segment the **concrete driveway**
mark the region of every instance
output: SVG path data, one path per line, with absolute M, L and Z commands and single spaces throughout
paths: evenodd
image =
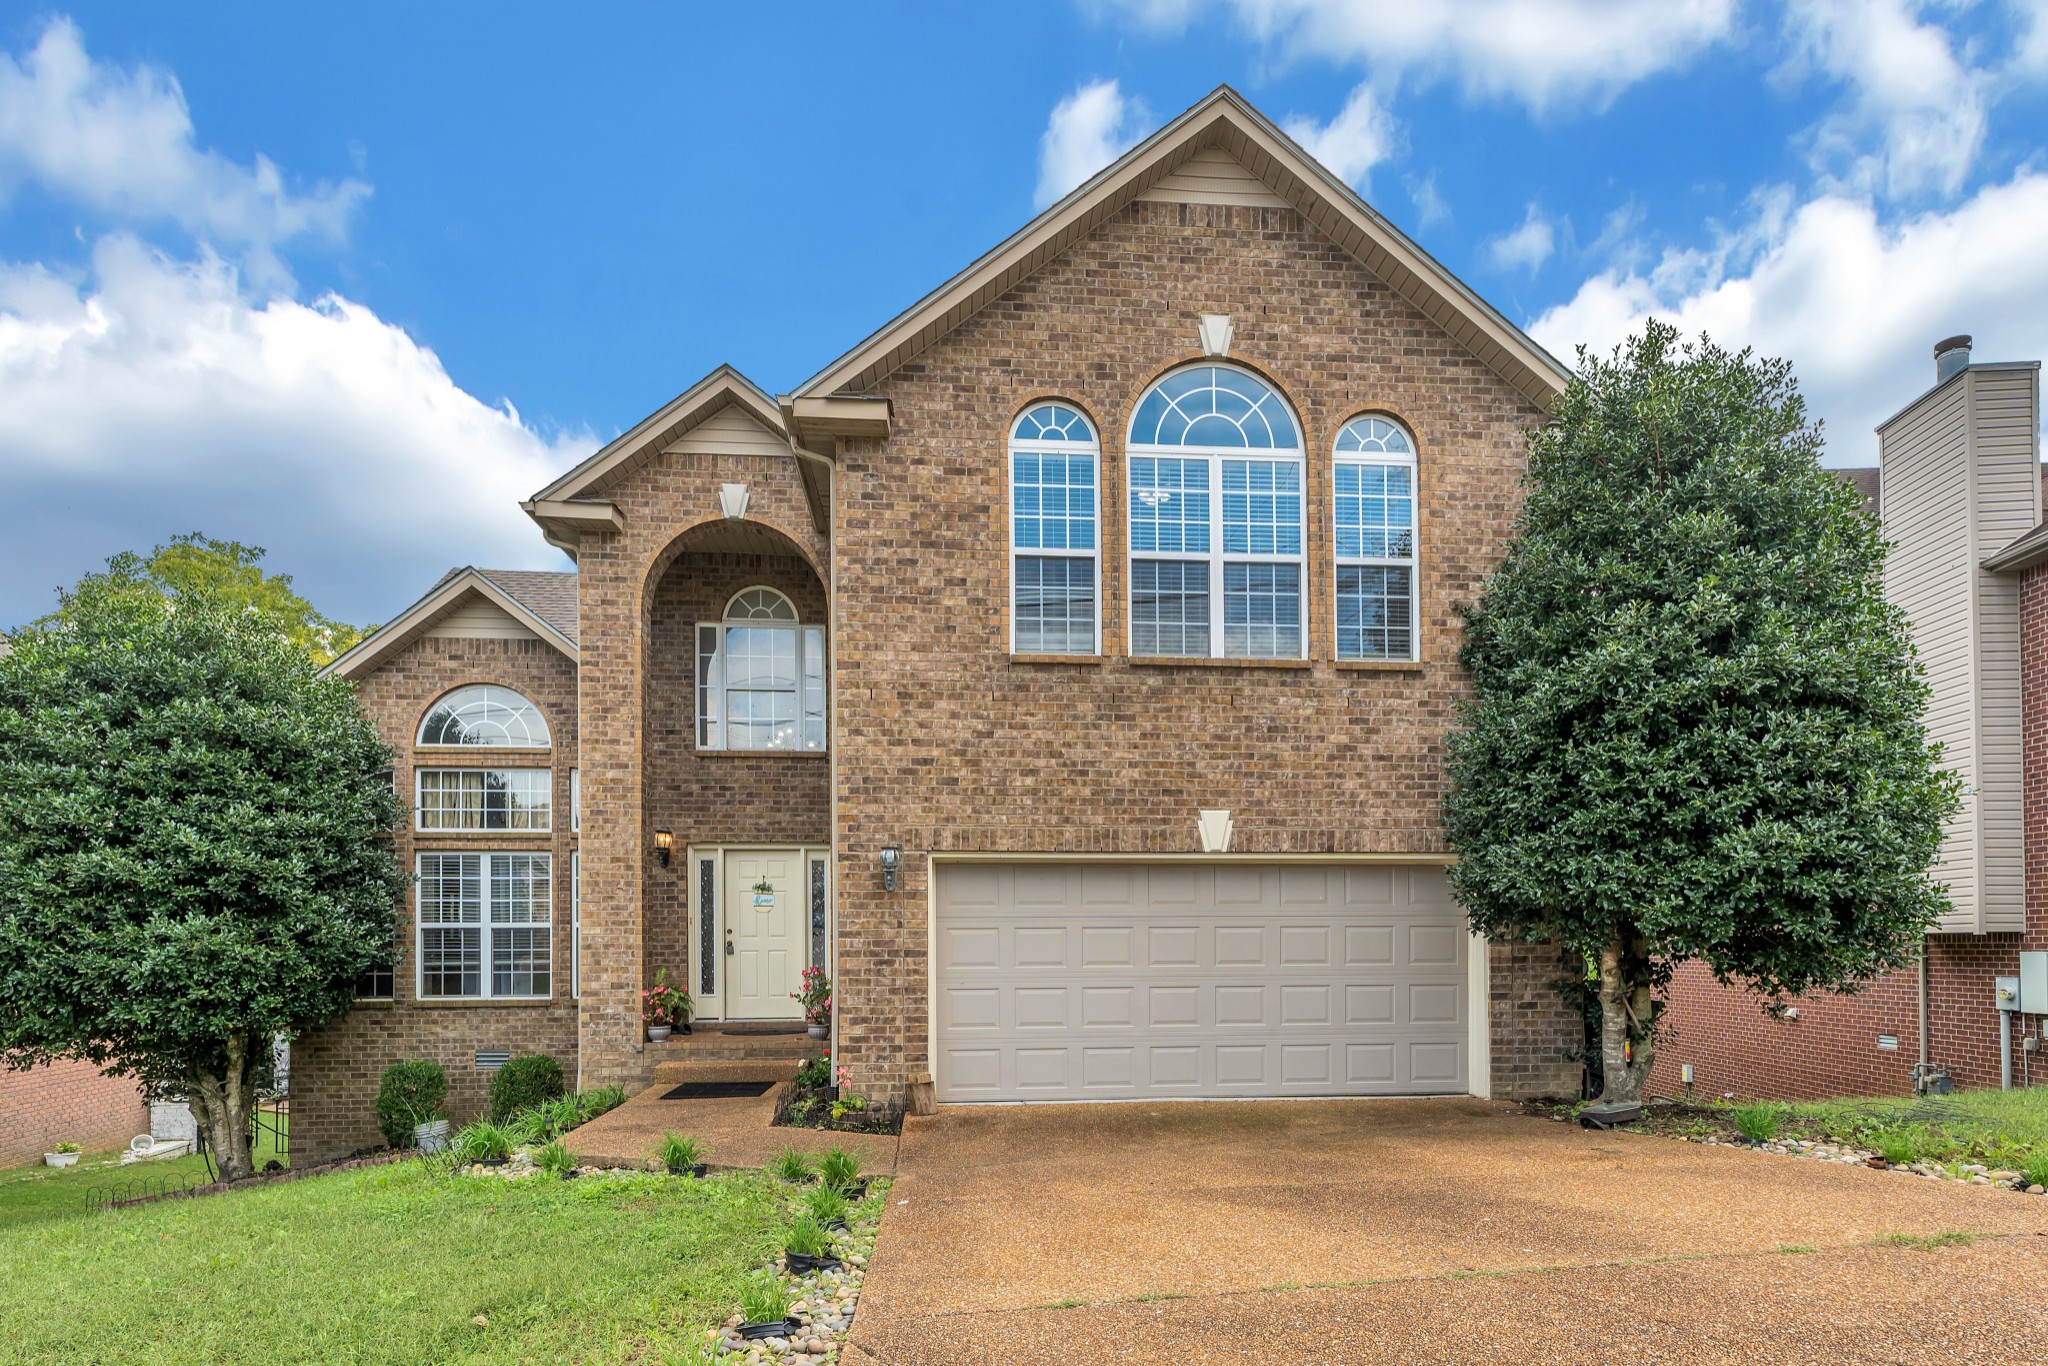
M 1589 1132 L 1474 1100 L 1147 1104 L 949 1109 L 906 1126 L 890 1201 L 845 1359 L 853 1363 L 1258 1362 L 1883 1362 L 2048 1359 L 2048 1308 L 2033 1290 L 2048 1273 L 2048 1198 L 1646 1136 Z M 1970 1244 L 1929 1249 L 1884 1241 L 1956 1231 L 1974 1236 Z

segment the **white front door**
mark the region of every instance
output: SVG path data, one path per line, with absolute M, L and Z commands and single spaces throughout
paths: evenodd
M 802 893 L 804 863 L 801 849 L 733 852 L 726 854 L 724 930 L 727 943 L 724 1012 L 727 1019 L 800 1019 L 803 1011 L 792 995 L 801 987 L 801 974 L 807 960 L 807 920 Z

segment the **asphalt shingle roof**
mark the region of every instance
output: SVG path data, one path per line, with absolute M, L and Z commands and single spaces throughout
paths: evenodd
M 570 572 L 479 569 L 475 571 L 580 648 L 578 612 L 578 574 Z

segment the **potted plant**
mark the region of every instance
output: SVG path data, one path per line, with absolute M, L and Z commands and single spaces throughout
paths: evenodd
M 707 1166 L 702 1160 L 706 1148 L 698 1139 L 665 1132 L 656 1149 L 656 1158 L 671 1176 L 691 1175 L 700 1178 L 706 1176 Z
M 786 1229 L 784 1239 L 786 1265 L 790 1272 L 800 1275 L 822 1270 L 838 1270 L 844 1265 L 832 1252 L 831 1237 L 821 1221 L 807 1213 L 791 1221 Z
M 679 1026 L 684 1034 L 690 1033 L 690 1019 L 694 1012 L 694 1004 L 687 990 L 667 981 L 667 968 L 658 969 L 654 984 L 643 991 L 643 1017 L 650 1041 L 660 1042 L 669 1038 L 673 1028 Z
M 80 1145 L 74 1142 L 65 1141 L 56 1144 L 53 1151 L 44 1154 L 45 1165 L 51 1168 L 64 1168 L 74 1166 L 79 1162 L 82 1149 Z
M 763 1274 L 750 1281 L 742 1290 L 739 1302 L 742 1321 L 733 1331 L 743 1340 L 754 1340 L 772 1337 L 789 1337 L 798 1325 L 789 1315 L 790 1300 L 789 1287 L 777 1276 Z
M 832 989 L 830 979 L 822 968 L 812 967 L 804 969 L 801 978 L 801 989 L 791 996 L 802 1006 L 810 1037 L 814 1039 L 826 1039 L 830 1024 L 832 1005 Z

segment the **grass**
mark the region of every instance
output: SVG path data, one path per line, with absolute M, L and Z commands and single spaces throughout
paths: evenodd
M 1784 1122 L 1784 1112 L 1781 1106 L 1766 1101 L 1732 1106 L 1731 1115 L 1738 1131 L 1744 1138 L 1754 1143 L 1766 1142 L 1776 1137 Z
M 403 1366 L 540 1362 L 646 1363 L 688 1358 L 774 1253 L 786 1213 L 787 1191 L 755 1173 L 691 1182 L 596 1176 L 569 1182 L 440 1176 L 429 1162 L 409 1161 L 16 1229 L 0 1241 L 0 1336 L 8 1362 L 110 1366 L 273 1365 L 281 1358 L 322 1366 L 372 1361 Z
M 767 1273 L 757 1273 L 748 1279 L 740 1289 L 738 1303 L 747 1323 L 764 1323 L 787 1318 L 790 1302 L 789 1286 L 780 1277 Z
M 1920 1161 L 1924 1145 L 1921 1135 L 1908 1128 L 1893 1128 L 1880 1131 L 1873 1136 L 1872 1145 L 1883 1159 L 1890 1165 L 1908 1165 Z
M 785 1148 L 766 1166 L 769 1174 L 785 1182 L 802 1183 L 809 1181 L 814 1174 L 811 1160 L 808 1155 L 793 1148 Z
M 830 1186 L 843 1189 L 852 1185 L 858 1180 L 861 1172 L 861 1162 L 858 1155 L 841 1147 L 835 1146 L 824 1153 L 817 1164 L 820 1180 Z
M 534 1164 L 541 1172 L 558 1179 L 567 1179 L 574 1174 L 577 1164 L 576 1159 L 560 1140 L 553 1140 L 533 1153 Z
M 51 1220 L 82 1216 L 88 1198 L 126 1186 L 140 1191 L 141 1186 L 203 1184 L 211 1179 L 204 1159 L 196 1155 L 123 1165 L 119 1161 L 121 1149 L 85 1154 L 75 1167 L 54 1170 L 41 1164 L 0 1171 L 0 1231 Z M 289 1165 L 289 1157 L 278 1150 L 274 1138 L 266 1126 L 253 1158 L 259 1171 L 271 1159 Z
M 807 1191 L 804 1198 L 804 1205 L 809 1215 L 821 1224 L 827 1224 L 836 1219 L 844 1221 L 850 1218 L 852 1206 L 842 1191 L 829 1185 L 819 1185 Z
M 1877 1149 L 1880 1136 L 1908 1135 L 1919 1144 L 1916 1160 L 1978 1162 L 1995 1167 L 2021 1169 L 2030 1157 L 2048 1152 L 2048 1087 L 2007 1091 L 1994 1089 L 1961 1091 L 1947 1096 L 1849 1099 L 1786 1104 L 1786 1131 L 1797 1136 L 1839 1138 Z
M 1878 1245 L 1923 1250 L 1930 1250 L 1953 1246 L 1970 1246 L 1977 1241 L 1976 1235 L 1961 1230 L 1949 1230 L 1928 1235 L 1912 1235 L 1897 1233 L 1886 1235 L 1876 1240 Z
M 656 1148 L 656 1159 L 671 1174 L 685 1173 L 704 1160 L 705 1145 L 693 1137 L 666 1131 Z
M 831 1251 L 831 1238 L 820 1221 L 807 1213 L 789 1221 L 783 1241 L 784 1247 L 788 1252 L 811 1257 L 822 1257 Z

